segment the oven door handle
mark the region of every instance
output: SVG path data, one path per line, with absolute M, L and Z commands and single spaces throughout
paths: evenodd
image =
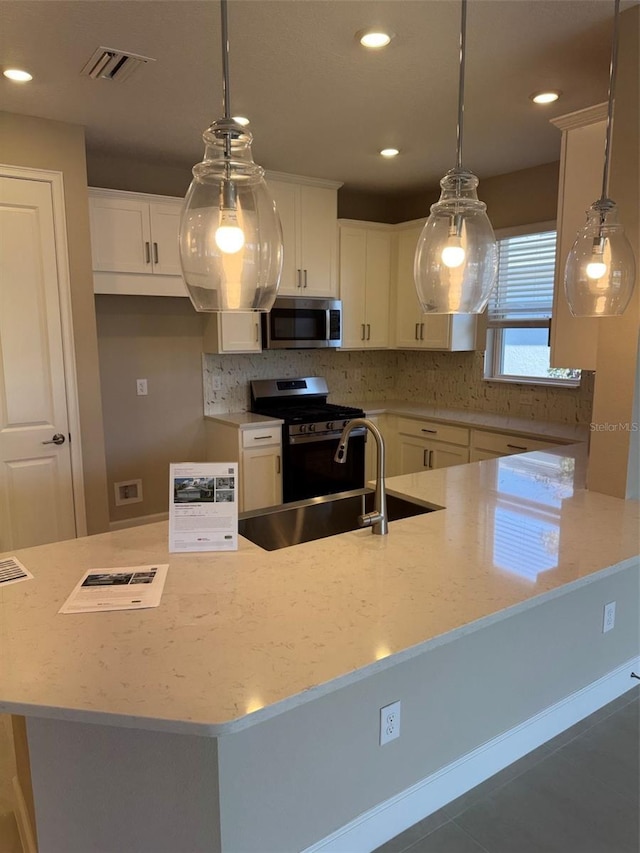
M 342 432 L 335 432 L 331 433 L 308 433 L 301 435 L 288 436 L 288 444 L 291 445 L 295 444 L 314 443 L 325 441 L 333 441 L 337 442 Z M 365 428 L 357 427 L 351 431 L 350 438 L 354 438 L 360 436 L 364 436 L 366 432 Z

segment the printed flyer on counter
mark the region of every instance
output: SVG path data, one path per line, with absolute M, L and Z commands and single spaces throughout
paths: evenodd
M 170 465 L 169 528 L 169 552 L 179 552 L 238 550 L 238 540 L 237 463 L 183 463 Z
M 58 613 L 83 613 L 114 610 L 126 610 L 150 608 L 159 606 L 167 574 L 169 564 L 87 570 Z

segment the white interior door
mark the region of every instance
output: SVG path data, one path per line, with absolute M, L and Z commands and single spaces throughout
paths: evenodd
M 73 537 L 76 533 L 60 304 L 54 210 L 51 182 L 0 176 L 0 550 L 10 550 Z M 50 443 L 57 436 L 60 444 Z

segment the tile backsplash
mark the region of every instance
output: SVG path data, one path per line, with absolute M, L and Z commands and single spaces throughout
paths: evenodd
M 255 379 L 319 375 L 326 378 L 330 391 L 330 401 L 354 405 L 371 401 L 400 400 L 445 408 L 469 409 L 519 417 L 569 423 L 590 423 L 595 375 L 584 372 L 580 388 L 557 388 L 541 385 L 520 385 L 508 383 L 488 382 L 483 379 L 483 353 L 470 352 L 460 353 L 404 351 L 368 351 L 350 352 L 314 350 L 288 350 L 236 355 L 203 355 L 203 373 L 205 414 L 246 411 L 249 407 L 249 380 Z

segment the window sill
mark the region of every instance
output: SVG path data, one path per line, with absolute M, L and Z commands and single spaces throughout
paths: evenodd
M 498 377 L 484 376 L 482 381 L 499 384 L 519 385 L 534 386 L 532 385 L 572 389 L 576 390 L 580 388 L 581 380 L 544 379 L 540 378 L 516 377 L 517 376 L 510 377 L 504 376 Z

